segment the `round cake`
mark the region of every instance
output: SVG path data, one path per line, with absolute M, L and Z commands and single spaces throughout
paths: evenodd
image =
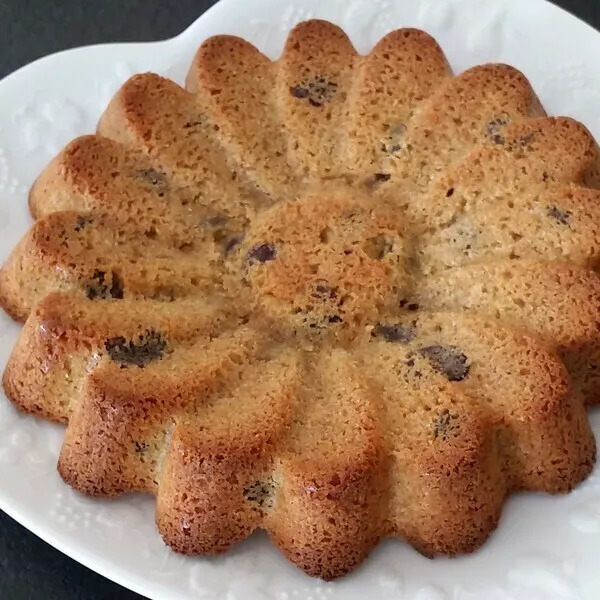
M 524 74 L 504 64 L 483 65 L 454 76 L 441 49 L 427 33 L 407 28 L 390 33 L 366 56 L 358 55 L 342 29 L 324 21 L 308 21 L 292 30 L 280 59 L 272 62 L 246 41 L 229 35 L 210 38 L 199 48 L 183 88 L 156 74 L 137 75 L 126 82 L 106 109 L 95 134 L 74 139 L 48 166 L 31 189 L 29 203 L 35 222 L 0 270 L 0 302 L 9 315 L 26 322 L 3 376 L 5 393 L 23 410 L 68 424 L 58 466 L 64 481 L 83 493 L 104 497 L 134 491 L 156 495 L 156 523 L 167 545 L 186 554 L 219 554 L 261 527 L 294 564 L 312 575 L 331 580 L 359 565 L 381 539 L 398 536 L 426 555 L 467 553 L 479 547 L 496 527 L 506 495 L 519 490 L 566 493 L 591 473 L 596 450 L 585 407 L 600 401 L 600 154 L 587 128 L 568 118 L 548 118 Z

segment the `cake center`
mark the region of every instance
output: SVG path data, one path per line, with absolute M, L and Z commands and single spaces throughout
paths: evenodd
M 367 199 L 358 199 L 349 191 L 345 193 L 309 196 L 302 199 L 279 204 L 265 213 L 252 228 L 244 249 L 244 268 L 255 297 L 272 316 L 283 318 L 291 317 L 299 323 L 313 329 L 334 326 L 354 326 L 375 320 L 382 314 L 398 306 L 399 299 L 409 283 L 404 241 L 398 216 L 385 207 L 372 205 Z

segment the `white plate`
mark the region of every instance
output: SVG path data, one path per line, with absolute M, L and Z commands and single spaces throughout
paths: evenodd
M 55 469 L 63 429 L 17 413 L 4 396 L 0 398 L 0 507 L 49 543 L 94 570 L 152 599 L 287 600 L 297 599 L 396 600 L 597 600 L 600 596 L 600 468 L 570 496 L 557 498 L 527 493 L 509 500 L 500 526 L 485 547 L 474 555 L 457 559 L 427 560 L 398 540 L 383 543 L 361 569 L 339 582 L 325 584 L 311 579 L 287 563 L 262 535 L 256 535 L 218 559 L 193 559 L 175 555 L 164 546 L 154 527 L 152 499 L 130 496 L 114 501 L 95 501 L 77 495 L 62 483 Z M 151 70 L 181 82 L 195 50 L 206 37 L 220 33 L 239 34 L 251 40 L 272 57 L 276 57 L 291 26 L 310 17 L 326 18 L 344 27 L 363 53 L 387 32 L 402 25 L 424 28 L 439 40 L 457 72 L 477 63 L 500 61 L 514 64 L 529 76 L 550 113 L 572 115 L 585 123 L 600 140 L 600 34 L 544 0 L 223 0 L 178 37 L 159 43 L 106 45 L 77 49 L 49 56 L 22 69 L 0 82 L 0 262 L 30 225 L 26 201 L 27 189 L 43 166 L 74 136 L 93 131 L 98 118 L 116 88 L 131 74 Z M 20 328 L 2 314 L 0 318 L 0 367 L 4 366 Z M 592 415 L 596 433 L 600 435 L 600 412 Z

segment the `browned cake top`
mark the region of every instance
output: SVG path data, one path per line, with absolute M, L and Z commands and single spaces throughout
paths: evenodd
M 596 452 L 584 405 L 598 402 L 600 385 L 600 191 L 599 148 L 584 126 L 566 117 L 547 117 L 524 74 L 507 65 L 483 65 L 454 76 L 439 45 L 423 31 L 405 29 L 389 33 L 367 57 L 358 54 L 343 31 L 328 22 L 310 21 L 293 29 L 279 61 L 270 61 L 249 43 L 231 36 L 212 37 L 200 47 L 183 88 L 155 74 L 136 75 L 124 84 L 101 118 L 96 134 L 75 139 L 47 167 L 30 191 L 30 209 L 36 221 L 0 271 L 0 302 L 9 313 L 26 323 L 3 378 L 8 396 L 24 409 L 68 424 L 58 469 L 66 481 L 83 492 L 105 496 L 135 490 L 157 495 L 157 525 L 169 546 L 186 553 L 219 553 L 261 526 L 292 561 L 309 573 L 330 579 L 348 572 L 385 536 L 400 536 L 425 554 L 453 554 L 476 549 L 495 527 L 506 495 L 515 490 L 567 492 L 591 471 Z

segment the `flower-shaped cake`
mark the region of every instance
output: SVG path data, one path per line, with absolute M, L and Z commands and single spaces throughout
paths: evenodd
M 22 409 L 68 424 L 58 467 L 65 481 L 84 493 L 107 496 L 135 490 L 157 495 L 157 526 L 169 546 L 183 553 L 218 553 L 262 527 L 296 565 L 313 575 L 331 579 L 349 572 L 386 536 L 399 536 L 427 555 L 453 554 L 475 550 L 496 526 L 506 494 L 519 490 L 567 492 L 590 473 L 596 452 L 584 405 L 597 402 L 600 388 L 600 280 L 595 271 L 600 253 L 599 152 L 585 127 L 567 118 L 548 118 L 523 74 L 505 65 L 485 65 L 453 77 L 442 51 L 428 34 L 407 28 L 387 35 L 368 56 L 359 56 L 340 28 L 314 20 L 293 29 L 280 60 L 272 63 L 246 41 L 225 35 L 207 40 L 198 51 L 184 88 L 150 73 L 126 81 L 101 119 L 97 134 L 76 139 L 54 159 L 32 188 L 30 206 L 36 221 L 0 272 L 0 297 L 7 312 L 26 322 L 3 378 L 7 393 Z

